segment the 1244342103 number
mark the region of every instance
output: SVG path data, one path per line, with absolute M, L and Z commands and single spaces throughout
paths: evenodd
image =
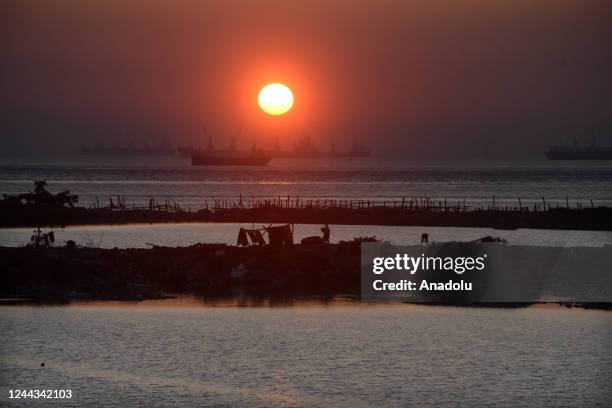
M 72 398 L 72 391 L 68 389 L 69 390 L 59 389 L 61 390 L 51 389 L 10 389 L 9 392 L 9 399 L 68 399 Z

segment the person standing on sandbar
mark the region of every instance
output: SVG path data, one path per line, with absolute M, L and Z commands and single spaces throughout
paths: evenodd
M 325 243 L 329 243 L 330 235 L 330 229 L 327 223 L 321 229 L 322 234 L 323 232 L 323 240 Z

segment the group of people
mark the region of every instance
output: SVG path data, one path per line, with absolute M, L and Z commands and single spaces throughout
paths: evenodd
M 273 227 L 264 227 L 261 229 L 248 229 L 240 228 L 237 241 L 238 246 L 260 245 L 261 246 L 266 245 L 263 234 L 268 233 L 269 245 L 274 246 L 288 246 L 293 245 L 293 226 L 289 224 L 286 225 Z M 326 223 L 320 230 L 322 234 L 321 239 L 315 236 L 306 238 L 310 243 L 318 241 L 318 242 L 329 243 L 331 232 L 329 225 Z M 429 245 L 429 237 L 428 233 L 421 233 L 421 244 Z

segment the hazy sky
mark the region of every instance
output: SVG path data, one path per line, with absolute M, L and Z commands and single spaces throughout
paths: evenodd
M 138 0 L 4 1 L 0 6 L 0 148 L 2 154 L 75 151 L 83 144 L 126 142 L 155 144 L 166 137 L 175 145 L 204 142 L 202 128 L 206 126 L 221 146 L 241 126 L 244 130 L 239 142 L 246 147 L 255 135 L 260 143 L 271 145 L 276 137 L 289 149 L 297 136 L 309 134 L 325 149 L 333 140 L 341 147 L 360 139 L 368 142 L 379 153 L 500 155 L 538 152 L 549 144 L 581 136 L 586 143 L 595 134 L 601 144 L 612 144 L 612 8 L 609 1 L 403 0 L 286 1 L 234 0 Z M 280 118 L 266 116 L 257 106 L 257 91 L 268 82 L 283 82 L 294 90 L 296 101 L 292 112 Z

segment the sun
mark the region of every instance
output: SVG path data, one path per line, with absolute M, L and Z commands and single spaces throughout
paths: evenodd
M 279 83 L 272 83 L 263 87 L 259 93 L 258 98 L 258 104 L 263 111 L 270 115 L 277 116 L 285 114 L 292 108 L 294 101 L 293 93 L 286 85 Z

